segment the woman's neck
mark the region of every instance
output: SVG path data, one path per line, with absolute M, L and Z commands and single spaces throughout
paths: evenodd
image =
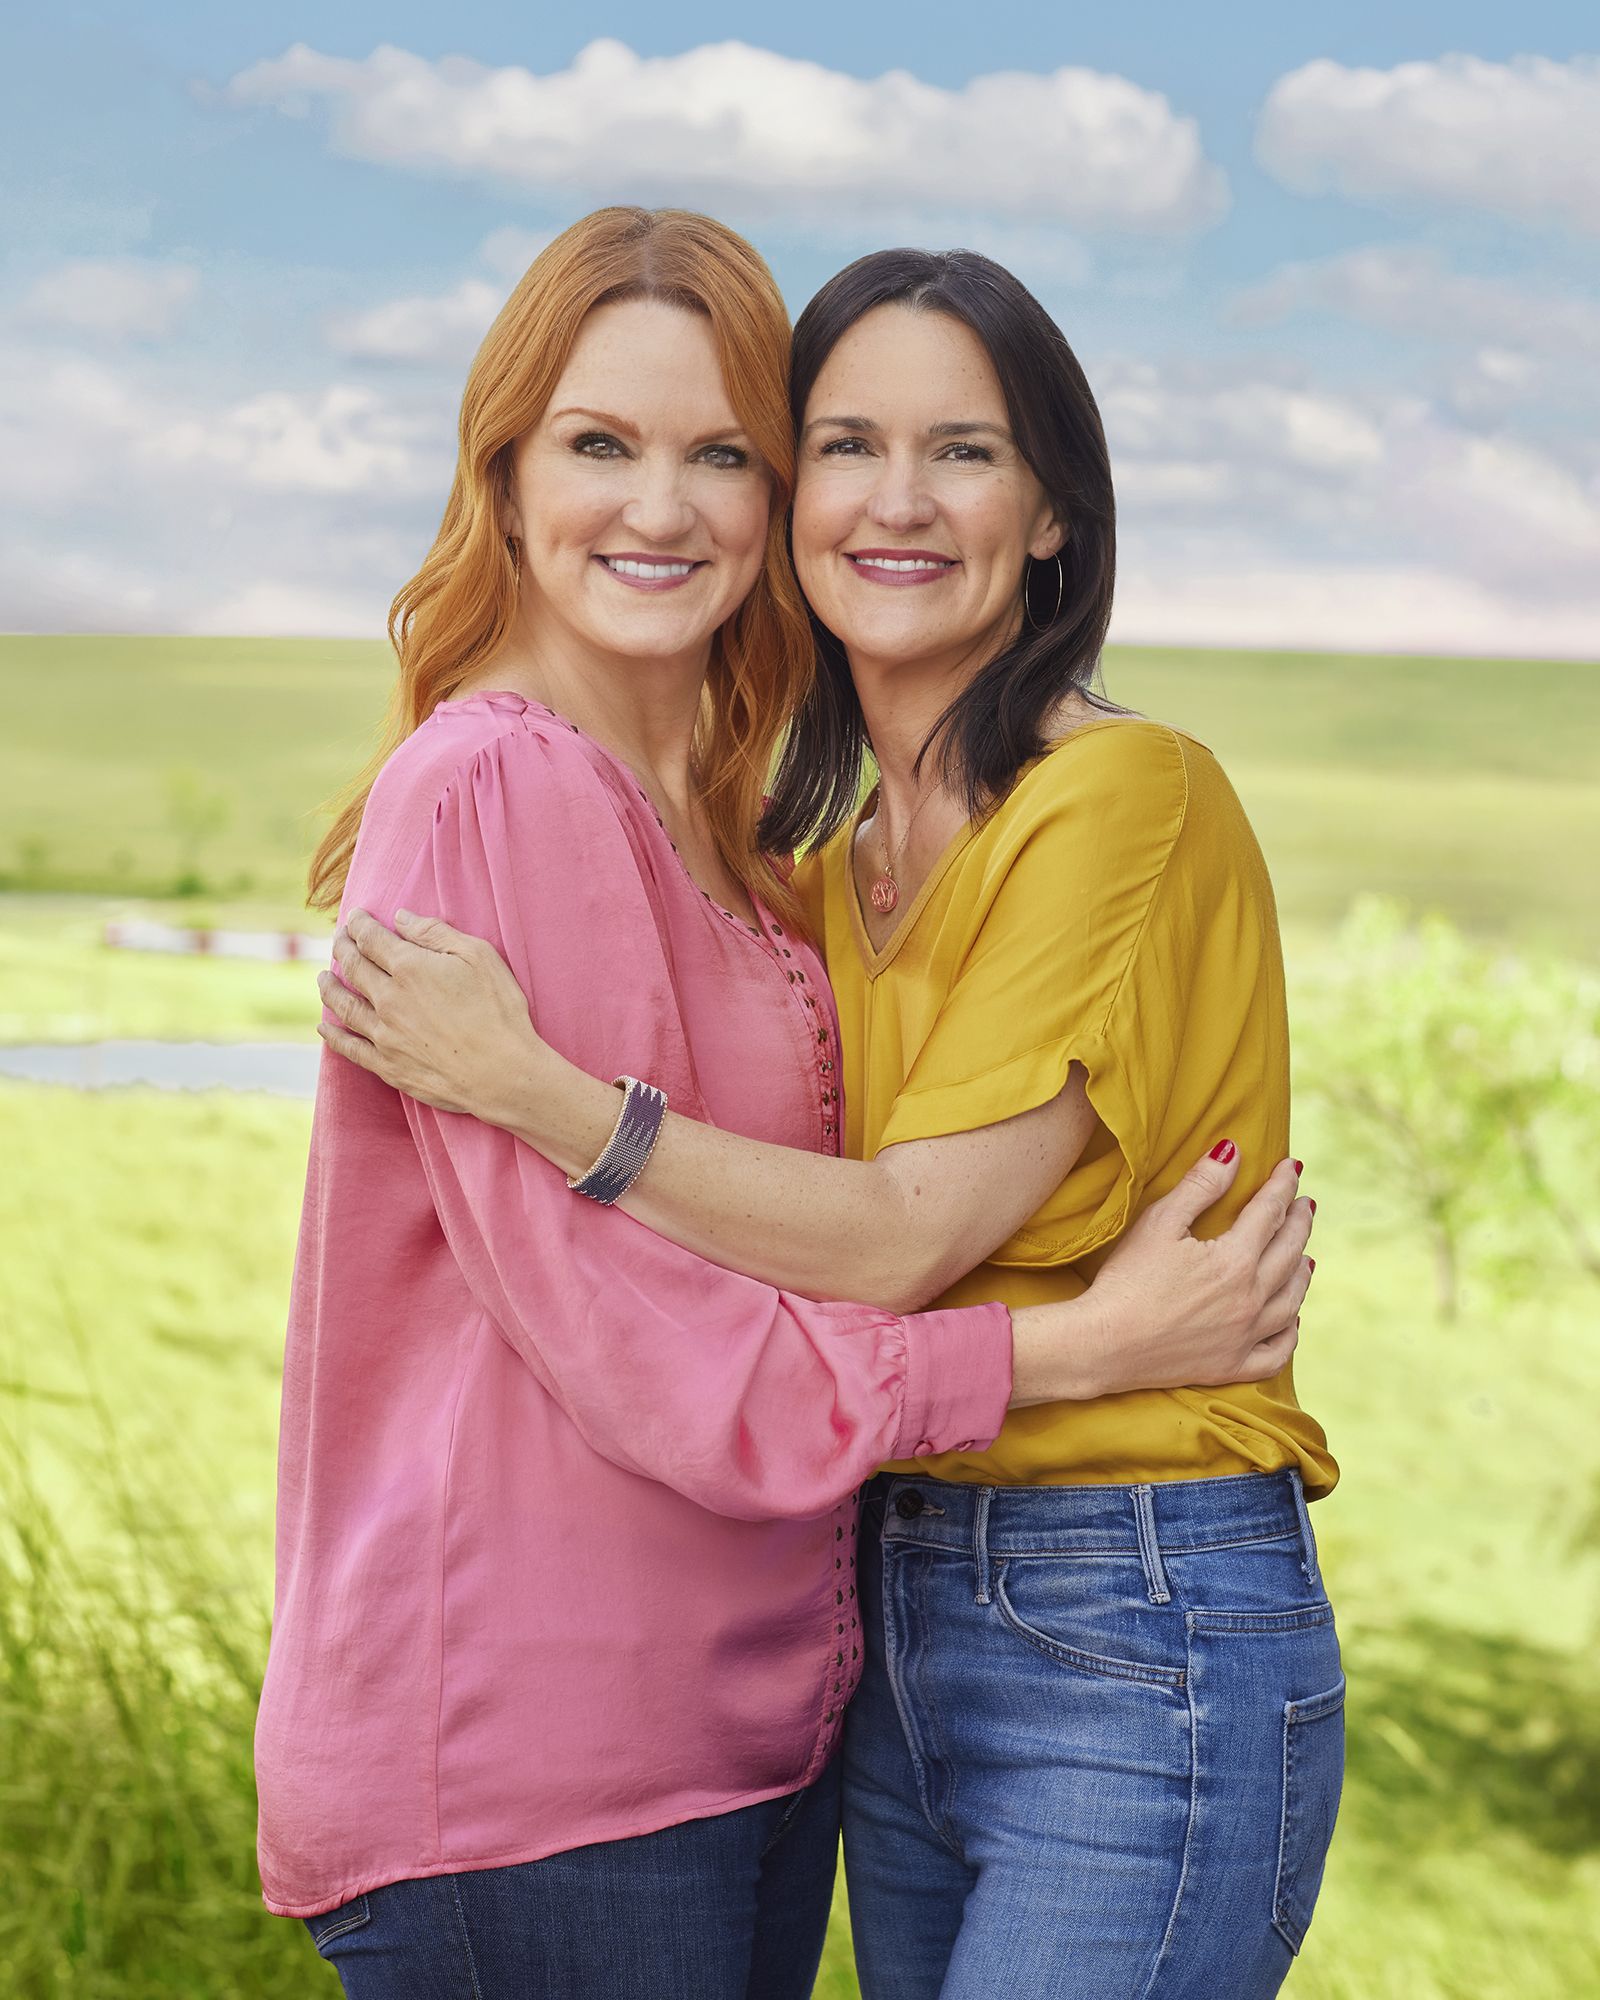
M 923 819 L 946 817 L 929 797 L 939 787 L 937 746 L 918 766 L 918 759 L 939 719 L 971 678 L 970 670 L 895 666 L 885 669 L 853 657 L 850 663 L 866 730 L 880 774 L 877 822 L 891 840 L 898 838 L 921 807 Z
M 567 638 L 546 638 L 520 628 L 490 663 L 473 675 L 463 690 L 504 688 L 554 709 L 632 768 L 660 803 L 687 817 L 693 812 L 692 750 L 708 658 L 657 659 L 609 654 Z

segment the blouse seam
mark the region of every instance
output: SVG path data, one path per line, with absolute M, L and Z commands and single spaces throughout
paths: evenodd
M 452 1403 L 445 1459 L 445 1476 L 441 1500 L 438 1560 L 438 1690 L 435 1719 L 433 1800 L 435 1825 L 435 1857 L 441 1862 L 445 1859 L 442 1829 L 441 1782 L 441 1753 L 445 1691 L 445 1632 L 446 1550 L 450 1513 L 450 1491 L 457 1427 L 472 1355 L 481 1339 L 487 1316 L 480 1306 L 471 1341 L 465 1344 Z
M 1138 927 L 1096 1033 L 1096 1039 L 1104 1040 L 1148 928 L 1174 852 L 1185 827 L 1190 793 L 1188 764 L 1177 733 L 1165 725 L 1160 725 L 1175 752 L 1182 781 L 1182 796 L 1178 806 L 1175 824 L 1145 901 Z

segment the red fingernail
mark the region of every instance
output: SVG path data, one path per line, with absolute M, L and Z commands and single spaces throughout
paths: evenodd
M 1214 1160 L 1225 1164 L 1231 1162 L 1236 1153 L 1235 1143 L 1230 1140 L 1223 1140 L 1212 1149 L 1209 1156 Z
M 1308 1198 L 1310 1211 L 1314 1218 L 1317 1211 L 1317 1203 L 1315 1198 Z
M 1316 1260 L 1312 1257 L 1307 1260 L 1310 1273 L 1314 1274 L 1316 1266 Z
M 1303 1174 L 1303 1162 L 1297 1158 L 1292 1162 L 1298 1178 Z

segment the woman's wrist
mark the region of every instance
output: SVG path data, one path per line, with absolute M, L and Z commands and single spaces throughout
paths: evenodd
M 499 1125 L 540 1153 L 569 1177 L 583 1174 L 593 1165 L 615 1125 L 619 1099 L 614 1085 L 589 1075 L 536 1039 L 500 1077 L 495 1108 L 488 1121 Z
M 1110 1391 L 1107 1363 L 1112 1344 L 1106 1316 L 1090 1291 L 1071 1299 L 1012 1310 L 1013 1340 L 1013 1408 L 1058 1401 L 1089 1401 Z

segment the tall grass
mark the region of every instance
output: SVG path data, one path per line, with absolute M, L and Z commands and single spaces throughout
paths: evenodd
M 79 1415 L 93 1418 L 96 1437 L 82 1470 L 98 1474 L 114 1529 L 87 1544 L 64 1529 L 13 1430 L 0 1431 L 0 1667 L 0 1989 L 14 2000 L 217 2000 L 227 1996 L 293 1997 L 324 1986 L 326 1976 L 300 1928 L 265 1919 L 253 1859 L 255 1809 L 250 1740 L 268 1631 L 260 1581 L 198 1517 L 199 1490 L 175 1483 L 129 1478 L 105 1407 L 87 1396 Z

